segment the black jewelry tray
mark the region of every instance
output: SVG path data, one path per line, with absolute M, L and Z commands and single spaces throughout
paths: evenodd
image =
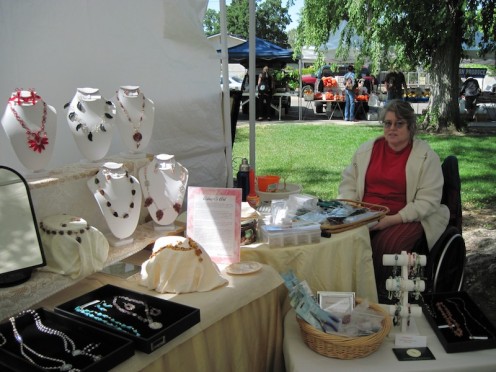
M 428 321 L 447 353 L 465 352 L 486 349 L 496 348 L 496 328 L 475 303 L 467 293 L 463 292 L 456 292 L 429 294 L 423 295 L 422 307 L 425 315 Z M 447 326 L 447 322 L 441 311 L 438 307 L 438 302 L 442 308 L 442 311 L 446 314 L 451 314 L 452 318 L 458 325 L 451 328 Z M 461 335 L 455 335 L 456 330 L 461 331 Z
M 15 326 L 23 340 L 24 345 L 42 355 L 62 360 L 70 364 L 81 372 L 97 372 L 109 370 L 126 360 L 135 354 L 132 341 L 126 338 L 69 317 L 40 308 L 35 310 L 38 314 L 43 326 L 62 332 L 73 340 L 78 350 L 91 343 L 100 343 L 91 353 L 102 357 L 96 361 L 86 355 L 73 356 L 64 350 L 64 341 L 58 336 L 41 332 L 36 326 L 32 317 L 27 314 L 17 317 L 20 313 L 16 317 Z M 36 371 L 46 371 L 42 367 L 58 366 L 56 362 L 34 356 L 29 350 L 24 352 L 40 366 L 36 366 L 23 357 L 20 346 L 14 335 L 12 323 L 8 320 L 0 325 L 0 332 L 5 338 L 0 337 L 0 343 L 5 342 L 0 348 L 0 370 L 21 372 Z
M 57 306 L 54 310 L 67 316 L 74 317 L 81 321 L 86 322 L 95 326 L 104 328 L 109 331 L 132 340 L 136 349 L 146 353 L 150 353 L 167 343 L 196 324 L 200 322 L 200 310 L 196 308 L 191 307 L 137 292 L 132 291 L 119 287 L 111 285 L 105 285 L 95 290 Z M 151 308 L 160 310 L 160 314 L 152 316 L 153 320 L 162 324 L 162 328 L 156 329 L 150 328 L 148 324 L 130 315 L 118 311 L 114 308 L 109 308 L 106 314 L 127 325 L 132 326 L 135 330 L 139 331 L 139 335 L 127 331 L 123 331 L 83 315 L 75 310 L 78 306 L 87 306 L 86 309 L 96 310 L 97 303 L 93 305 L 86 305 L 98 300 L 100 305 L 104 302 L 111 305 L 115 296 L 122 296 L 146 303 Z M 137 307 L 136 311 L 141 310 Z

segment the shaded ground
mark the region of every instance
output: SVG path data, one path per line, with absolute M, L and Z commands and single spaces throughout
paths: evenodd
M 464 212 L 463 231 L 463 236 L 466 244 L 467 252 L 467 260 L 464 285 L 463 289 L 468 293 L 484 312 L 496 327 L 496 210 L 473 210 Z

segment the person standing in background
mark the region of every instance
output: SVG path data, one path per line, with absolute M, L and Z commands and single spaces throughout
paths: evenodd
M 476 108 L 476 98 L 480 95 L 481 91 L 478 81 L 472 77 L 468 77 L 463 83 L 461 87 L 460 96 L 465 99 L 465 107 L 468 114 L 469 120 L 473 120 L 475 114 Z
M 345 104 L 344 121 L 355 121 L 355 95 L 354 91 L 355 87 L 355 79 L 354 68 L 351 64 L 348 67 L 348 72 L 344 76 L 345 93 L 346 97 L 345 100 Z
M 258 120 L 262 120 L 265 118 L 270 121 L 271 119 L 270 115 L 272 96 L 274 86 L 274 82 L 269 70 L 269 66 L 264 66 L 262 71 L 259 75 L 257 87 L 258 89 L 258 96 L 260 100 L 261 104 L 261 114 L 258 118 Z
M 406 80 L 404 74 L 400 71 L 393 70 L 388 73 L 385 78 L 385 84 L 387 92 L 387 101 L 395 99 L 403 99 L 403 87 L 405 90 L 407 93 L 407 87 Z

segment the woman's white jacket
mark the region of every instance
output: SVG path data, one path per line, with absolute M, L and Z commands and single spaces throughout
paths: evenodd
M 404 222 L 420 221 L 425 233 L 429 250 L 433 246 L 447 227 L 450 213 L 448 207 L 441 203 L 444 180 L 439 156 L 434 152 L 427 142 L 414 138 L 412 150 L 406 164 L 406 206 L 398 212 Z M 362 201 L 364 195 L 365 177 L 370 160 L 375 139 L 364 143 L 359 147 L 353 156 L 351 164 L 343 171 L 338 193 L 338 198 Z

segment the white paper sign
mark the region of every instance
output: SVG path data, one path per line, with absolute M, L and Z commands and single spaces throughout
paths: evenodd
M 241 218 L 241 204 L 242 198 L 241 189 L 231 188 L 220 188 L 188 187 L 188 194 L 187 225 L 187 236 L 199 243 L 211 258 L 213 262 L 220 264 L 227 264 L 239 262 L 240 258 Z

